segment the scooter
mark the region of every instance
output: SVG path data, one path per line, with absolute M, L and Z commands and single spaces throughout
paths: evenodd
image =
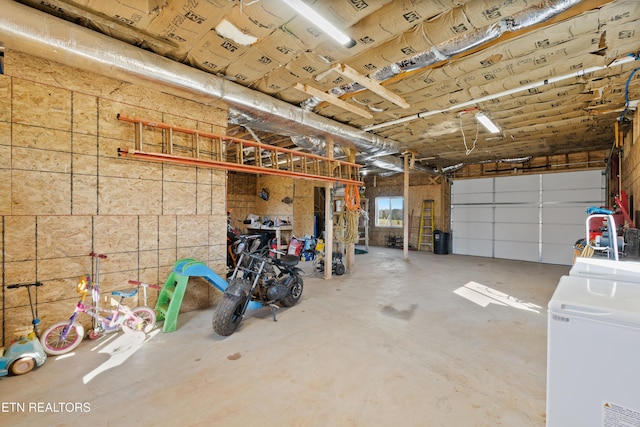
M 29 300 L 32 313 L 32 326 L 17 328 L 14 332 L 16 339 L 6 348 L 0 348 L 0 376 L 13 375 L 21 375 L 30 372 L 34 367 L 43 365 L 47 358 L 46 354 L 39 340 L 37 332 L 40 321 L 37 317 L 31 294 L 30 287 L 36 286 L 36 305 L 37 303 L 37 287 L 42 286 L 41 282 L 26 284 L 15 284 L 6 286 L 9 290 L 21 287 L 26 287 L 29 295 Z

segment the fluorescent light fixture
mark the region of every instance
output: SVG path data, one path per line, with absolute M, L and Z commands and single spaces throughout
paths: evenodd
M 475 116 L 478 121 L 491 133 L 499 133 L 500 129 L 485 115 L 481 112 L 480 112 L 475 115 Z
M 466 107 L 489 101 L 539 87 L 565 80 L 583 76 L 587 74 L 635 61 L 637 60 L 635 55 L 629 54 L 614 61 L 608 65 L 600 66 L 596 66 L 580 70 L 562 76 L 550 77 L 545 79 L 512 89 L 463 102 L 441 110 L 432 110 L 419 113 L 375 125 L 369 126 L 362 129 L 367 132 L 381 128 L 392 126 L 403 123 L 439 114 L 444 112 L 460 110 Z
M 339 43 L 348 48 L 355 46 L 356 42 L 320 15 L 314 10 L 300 0 L 281 0 L 286 4 L 293 9 L 303 17 L 308 20 Z

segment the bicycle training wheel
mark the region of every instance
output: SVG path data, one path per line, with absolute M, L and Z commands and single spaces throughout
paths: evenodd
M 44 332 L 41 338 L 41 343 L 43 346 L 46 353 L 50 355 L 60 355 L 68 352 L 76 348 L 80 343 L 84 336 L 84 329 L 82 325 L 74 323 L 70 327 L 68 321 L 63 321 L 53 325 Z

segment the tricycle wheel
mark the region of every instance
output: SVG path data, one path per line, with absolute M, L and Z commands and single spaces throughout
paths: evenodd
M 17 360 L 11 365 L 10 370 L 11 375 L 20 375 L 25 374 L 29 372 L 34 368 L 35 364 L 35 360 L 30 357 L 24 357 Z
M 87 335 L 87 338 L 91 340 L 95 340 L 99 338 L 102 335 L 100 331 L 95 329 L 93 329 L 89 331 Z
M 228 336 L 234 333 L 242 320 L 244 307 L 247 297 L 244 295 L 238 296 L 227 293 L 225 293 L 214 312 L 212 323 L 213 329 L 217 334 L 224 336 Z

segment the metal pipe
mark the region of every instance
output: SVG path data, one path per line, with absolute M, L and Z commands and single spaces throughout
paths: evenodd
M 114 78 L 192 100 L 207 105 L 217 105 L 221 99 L 227 103 L 233 117 L 251 117 L 246 123 L 236 122 L 260 130 L 260 121 L 271 131 L 288 129 L 291 134 L 316 135 L 331 138 L 337 144 L 353 147 L 363 152 L 392 154 L 397 152 L 397 141 L 377 136 L 321 116 L 225 79 L 147 51 L 10 0 L 0 0 L 0 45 L 35 56 L 53 60 L 62 64 Z

